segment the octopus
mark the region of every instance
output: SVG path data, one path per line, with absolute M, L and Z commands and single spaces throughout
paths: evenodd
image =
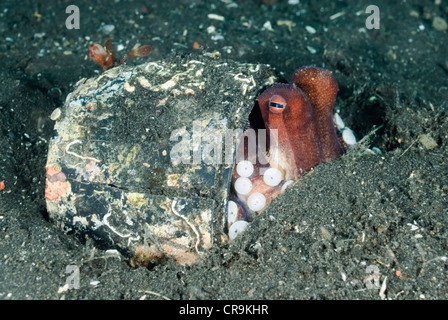
M 276 84 L 268 88 L 256 98 L 256 104 L 250 116 L 237 149 L 231 183 L 226 225 L 229 237 L 233 239 L 245 229 L 249 223 L 289 186 L 318 164 L 336 159 L 341 156 L 352 146 L 356 144 L 356 140 L 351 130 L 345 126 L 338 114 L 333 115 L 333 110 L 339 88 L 332 72 L 317 67 L 305 66 L 295 71 L 290 84 Z M 256 131 L 256 147 L 254 141 L 246 138 Z

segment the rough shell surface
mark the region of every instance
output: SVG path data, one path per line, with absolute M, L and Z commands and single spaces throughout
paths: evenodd
M 163 61 L 151 62 L 134 67 L 121 66 L 110 70 L 95 78 L 81 80 L 67 99 L 56 122 L 48 153 L 46 190 L 47 206 L 51 218 L 66 231 L 81 237 L 90 236 L 104 249 L 118 249 L 128 257 L 134 257 L 137 264 L 145 264 L 171 256 L 182 264 L 193 264 L 203 251 L 211 247 L 214 241 L 223 239 L 228 194 L 236 139 L 226 157 L 224 136 L 230 130 L 242 130 L 253 106 L 255 97 L 276 79 L 270 67 L 266 65 L 241 64 L 232 61 L 210 60 L 197 61 L 186 58 L 172 57 Z M 222 142 L 222 161 L 193 163 L 194 152 L 203 151 L 212 143 Z M 188 164 L 172 162 L 171 153 L 176 146 L 191 156 Z M 181 136 L 189 138 L 181 141 Z

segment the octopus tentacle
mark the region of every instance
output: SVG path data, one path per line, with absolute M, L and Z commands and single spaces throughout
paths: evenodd
M 306 66 L 296 70 L 292 78 L 291 82 L 303 90 L 313 106 L 315 111 L 318 135 L 321 142 L 324 156 L 324 162 L 335 159 L 342 155 L 344 151 L 337 136 L 333 120 L 333 109 L 339 88 L 337 83 L 331 71 L 326 70 L 319 68 L 310 66 Z
M 259 141 L 264 138 L 259 128 L 256 143 L 256 147 L 248 145 L 244 138 L 240 139 L 233 171 L 228 209 L 227 231 L 231 240 L 246 228 L 248 223 L 266 208 L 273 199 L 283 192 L 285 188 L 319 163 L 335 159 L 343 154 L 347 147 L 343 147 L 339 141 L 341 135 L 337 135 L 333 117 L 333 110 L 338 90 L 338 85 L 331 72 L 326 70 L 314 67 L 302 67 L 295 72 L 292 78 L 292 84 L 276 84 L 268 88 L 257 97 L 257 103 L 254 109 L 262 120 L 266 133 L 265 147 Z M 255 129 L 251 122 L 244 130 Z M 342 120 L 338 119 L 338 127 L 344 127 Z M 256 150 L 256 155 L 250 154 L 250 150 Z M 355 141 L 354 137 L 346 141 Z

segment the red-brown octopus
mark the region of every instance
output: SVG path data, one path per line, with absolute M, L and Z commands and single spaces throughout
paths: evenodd
M 339 88 L 337 83 L 331 72 L 317 67 L 306 66 L 297 70 L 292 77 L 291 84 L 276 84 L 266 89 L 257 99 L 259 109 L 255 108 L 251 115 L 257 112 L 262 115 L 260 121 L 266 130 L 266 138 L 257 134 L 257 147 L 253 148 L 255 155 L 251 154 L 251 144 L 243 137 L 238 148 L 232 176 L 231 189 L 228 207 L 227 226 L 230 239 L 234 238 L 245 229 L 250 221 L 268 206 L 271 201 L 281 193 L 289 185 L 318 164 L 338 158 L 351 146 L 357 143 L 351 130 L 345 126 L 338 114 L 333 115 L 333 110 Z M 254 128 L 260 133 L 260 124 L 254 125 L 253 116 L 244 133 Z M 264 141 L 260 144 L 261 139 L 267 141 L 265 148 Z

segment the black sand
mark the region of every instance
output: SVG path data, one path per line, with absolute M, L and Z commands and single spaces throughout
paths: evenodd
M 253 0 L 235 1 L 238 7 L 226 6 L 230 1 L 105 1 L 100 4 L 78 4 L 81 14 L 81 29 L 68 30 L 65 26 L 66 2 L 4 1 L 0 6 L 0 73 L 0 179 L 6 186 L 0 193 L 0 299 L 138 299 L 144 296 L 148 299 L 317 299 L 448 299 L 448 161 L 448 54 L 447 31 L 436 16 L 448 21 L 448 5 L 437 1 L 377 2 L 381 15 L 380 30 L 365 29 L 365 9 L 371 2 L 325 1 L 313 2 L 301 0 L 297 6 L 282 0 L 271 6 Z M 299 66 L 313 64 L 333 71 L 341 87 L 336 108 L 360 140 L 375 127 L 382 126 L 370 139 L 370 146 L 379 148 L 383 154 L 362 155 L 352 152 L 333 162 L 320 165 L 274 202 L 235 245 L 213 248 L 206 262 L 190 267 L 180 267 L 171 262 L 151 269 L 130 267 L 128 262 L 97 249 L 89 242 L 82 244 L 53 226 L 46 212 L 44 191 L 46 154 L 53 123 L 49 118 L 52 111 L 61 105 L 78 80 L 101 72 L 100 68 L 87 59 L 87 46 L 93 42 L 103 43 L 109 38 L 124 46 L 123 54 L 137 42 L 152 45 L 153 51 L 148 57 L 130 60 L 129 64 L 162 59 L 169 53 L 200 55 L 215 52 L 216 57 L 245 62 L 270 64 L 287 79 Z M 76 265 L 80 271 L 80 289 L 65 289 L 67 265 Z M 210 12 L 225 17 L 225 21 L 209 19 Z M 102 24 L 115 26 L 109 34 Z M 305 26 L 311 26 L 317 31 L 312 35 Z M 201 45 L 197 51 L 192 48 L 195 41 Z M 345 13 L 333 19 L 329 18 L 340 11 Z M 207 33 L 210 26 L 215 26 L 215 33 Z

